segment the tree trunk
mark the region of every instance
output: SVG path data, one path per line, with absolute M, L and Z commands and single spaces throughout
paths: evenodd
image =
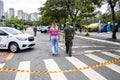
M 58 18 L 56 18 L 57 22 L 59 25 L 57 26 L 61 27 L 60 19 Z
M 116 36 L 117 29 L 116 31 L 115 23 L 113 23 L 113 30 L 112 39 L 116 39 L 115 40 L 117 39 Z
M 113 26 L 112 25 L 113 30 L 112 39 L 117 39 L 116 36 L 117 28 L 116 30 L 115 23 L 115 15 L 114 8 L 112 8 L 112 14 Z
M 112 18 L 113 23 L 112 30 L 113 30 L 112 39 L 118 39 L 116 37 L 116 33 L 117 31 L 114 24 L 115 24 L 115 13 L 114 9 L 115 5 L 113 5 L 112 0 L 109 0 L 110 8 L 111 6 Z
M 76 20 L 74 19 L 72 20 L 73 26 L 75 29 Z

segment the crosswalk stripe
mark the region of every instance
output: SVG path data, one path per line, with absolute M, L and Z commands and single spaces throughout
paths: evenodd
M 64 46 L 66 44 L 60 43 L 59 42 L 59 46 Z
M 72 46 L 72 48 L 81 48 L 79 47 L 84 48 L 91 48 L 102 47 L 106 47 L 104 46 Z M 61 45 L 58 46 L 62 48 L 64 45 L 59 44 Z
M 108 61 L 106 60 L 92 54 L 86 54 L 84 55 L 96 61 L 101 63 L 102 62 Z M 118 65 L 114 64 L 109 64 L 111 65 L 107 65 L 105 66 L 113 70 L 113 71 L 117 71 L 115 72 L 120 73 L 120 67 Z
M 92 48 L 101 47 L 106 47 L 104 46 L 80 46 L 83 48 L 91 48 L 94 47 Z
M 102 50 L 87 50 L 83 52 L 87 53 L 91 53 L 96 52 L 100 52 Z
M 120 56 L 115 54 L 113 54 L 109 52 L 101 52 L 102 54 L 115 58 L 119 58 Z
M 1 65 L 0 63 L 0 68 L 2 68 L 5 64 L 6 63 L 2 63 Z
M 83 74 L 85 75 L 91 80 L 108 80 L 102 76 L 92 69 L 87 69 L 89 70 L 82 70 L 81 72 L 85 73 Z M 72 63 L 75 67 L 80 68 L 87 66 L 89 66 L 85 64 L 76 58 L 74 57 L 66 57 L 67 60 Z
M 48 71 L 59 71 L 61 69 L 59 67 L 53 59 L 48 59 L 44 60 L 45 65 Z M 65 77 L 63 73 L 57 73 L 53 74 L 50 74 L 51 78 L 51 80 L 67 80 L 67 78 Z
M 58 47 L 65 51 L 65 48 L 60 46 Z
M 30 80 L 30 73 L 25 73 L 17 72 L 15 79 L 16 80 Z M 21 70 L 30 70 L 30 61 L 22 61 L 24 62 L 20 62 L 18 69 Z
M 81 46 L 72 46 L 72 48 L 79 48 Z
M 115 50 L 116 52 L 120 52 L 120 50 Z

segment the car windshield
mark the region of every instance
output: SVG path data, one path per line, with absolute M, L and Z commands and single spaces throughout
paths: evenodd
M 14 35 L 21 34 L 22 34 L 22 32 L 14 28 L 3 28 L 4 30 Z

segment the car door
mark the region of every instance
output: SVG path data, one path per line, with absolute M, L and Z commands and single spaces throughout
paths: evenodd
M 2 30 L 0 30 L 0 49 L 7 49 L 8 47 L 9 38 L 7 33 Z

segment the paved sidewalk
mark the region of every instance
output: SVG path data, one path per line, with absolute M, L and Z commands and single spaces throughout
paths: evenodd
M 120 32 L 117 32 L 116 34 L 117 40 L 113 40 L 111 39 L 112 37 L 112 32 L 109 33 L 105 32 L 101 33 L 95 32 L 89 32 L 90 36 L 89 37 L 100 39 L 112 41 L 116 42 L 120 42 Z M 83 33 L 77 32 L 77 34 L 81 36 L 85 36 L 86 32 L 81 32 Z
M 110 33 L 104 32 L 100 33 L 96 32 L 89 32 L 90 36 L 89 37 L 95 38 L 99 39 L 106 40 L 117 42 L 119 42 L 120 44 L 120 32 L 116 32 L 118 33 L 116 35 L 117 39 L 116 41 L 112 40 L 111 40 L 112 36 L 112 35 L 111 31 Z M 32 28 L 33 27 L 29 27 L 25 32 L 29 33 L 33 35 L 34 34 Z M 77 33 L 76 31 L 77 35 L 81 36 L 85 36 L 86 32 L 79 33 L 81 32 L 77 31 Z

